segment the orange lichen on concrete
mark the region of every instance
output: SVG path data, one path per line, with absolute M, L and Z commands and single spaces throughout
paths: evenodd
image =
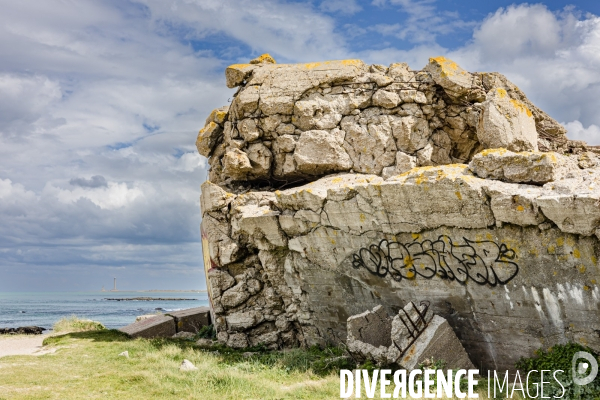
M 431 58 L 429 60 L 430 63 L 437 63 L 441 68 L 441 72 L 442 76 L 446 77 L 451 76 L 457 74 L 466 74 L 466 72 L 453 61 L 442 56 Z
M 510 99 L 510 102 L 513 106 L 516 109 L 520 112 L 522 112 L 526 113 L 528 117 L 532 117 L 532 113 L 528 107 L 523 103 L 519 101 L 514 99 Z

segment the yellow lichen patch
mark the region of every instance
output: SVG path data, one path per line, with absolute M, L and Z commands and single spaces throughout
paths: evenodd
M 458 191 L 456 191 L 455 194 L 459 200 L 462 200 L 462 196 L 460 192 Z
M 216 112 L 214 116 L 214 121 L 218 123 L 222 123 L 225 119 L 228 113 L 222 110 L 215 110 Z
M 589 291 L 590 289 L 590 287 L 586 285 L 584 285 L 583 288 L 585 291 Z
M 415 183 L 418 185 L 422 184 L 423 182 L 427 182 L 428 180 L 423 173 L 419 175 L 418 175 L 415 180 Z
M 312 193 L 312 190 L 310 189 L 306 189 L 307 194 L 308 193 Z
M 334 63 L 339 63 L 345 66 L 360 66 L 364 64 L 361 60 L 355 59 L 346 59 L 348 60 L 326 61 L 320 62 L 306 63 L 301 66 L 307 69 L 313 69 L 321 66 L 325 66 Z
M 522 112 L 526 113 L 528 117 L 532 117 L 532 113 L 526 105 L 519 101 L 514 99 L 510 99 L 510 102 L 513 106 L 516 109 L 520 112 Z M 503 97 L 502 94 L 501 97 Z
M 586 269 L 587 268 L 583 265 L 580 265 L 578 268 L 579 272 L 581 273 L 585 273 Z
M 362 212 L 359 216 L 360 222 L 365 222 L 366 218 L 364 214 Z
M 364 64 L 363 61 L 362 61 L 358 59 L 344 59 L 346 60 L 341 60 L 341 63 L 346 66 L 360 66 Z
M 534 255 L 532 256 L 537 256 L 539 255 L 539 251 L 535 248 L 529 250 L 529 254 Z
M 412 233 L 411 235 L 414 241 L 415 240 L 416 240 L 420 238 L 420 234 L 416 233 Z M 395 237 L 394 240 L 396 240 Z
M 493 149 L 486 149 L 480 152 L 481 155 L 484 156 L 495 154 L 500 155 L 504 155 L 508 150 L 504 148 L 497 148 Z
M 578 259 L 581 257 L 580 251 L 578 249 L 574 249 L 573 252 L 573 256 Z
M 556 241 L 559 246 L 563 246 L 565 242 L 564 238 L 562 237 L 558 237 Z
M 330 181 L 334 184 L 336 184 L 342 182 L 342 178 L 338 177 L 335 178 L 331 180 L 333 181 Z
M 592 256 L 591 259 L 594 264 L 597 264 L 597 258 L 594 256 Z
M 522 205 L 518 205 L 516 208 L 517 211 L 522 212 L 524 211 L 524 207 Z
M 592 279 L 590 282 L 593 284 L 596 284 L 597 280 L 596 282 L 596 279 Z
M 228 65 L 227 69 L 242 69 L 247 68 L 251 66 L 251 64 L 233 64 L 229 66 Z
M 551 245 L 550 247 L 549 245 L 547 249 L 548 253 L 549 254 L 555 254 L 555 250 L 556 250 L 555 246 Z
M 438 64 L 441 68 L 441 75 L 444 77 L 452 76 L 458 73 L 463 74 L 467 73 L 461 68 L 453 61 L 442 56 L 437 57 L 428 59 L 430 63 L 434 63 Z
M 335 245 L 336 243 L 337 242 L 333 239 L 330 239 L 330 242 Z
M 496 90 L 500 97 L 501 98 L 503 98 L 507 96 L 507 94 L 506 90 L 501 88 L 497 88 Z
M 261 64 L 263 63 L 276 64 L 276 63 L 275 59 L 270 55 L 271 54 L 265 53 L 256 58 L 249 62 L 252 64 Z
M 490 233 L 486 233 L 486 239 L 488 240 L 492 240 L 493 238 L 491 234 Z

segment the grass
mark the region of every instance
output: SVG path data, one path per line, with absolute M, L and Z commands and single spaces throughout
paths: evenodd
M 64 317 L 58 321 L 54 324 L 53 329 L 54 333 L 78 332 L 91 331 L 97 331 L 106 329 L 102 323 L 86 319 L 80 319 L 74 315 L 70 317 Z
M 191 341 L 172 339 L 131 339 L 117 330 L 99 330 L 84 332 L 75 332 L 46 338 L 44 345 L 59 348 L 55 353 L 37 357 L 27 356 L 15 356 L 0 358 L 0 399 L 199 399 L 338 399 L 340 391 L 339 368 L 353 368 L 338 348 L 318 349 L 297 349 L 281 352 L 269 352 L 259 348 L 250 356 L 241 351 L 218 346 L 210 349 L 200 349 Z M 178 369 L 183 359 L 189 359 L 199 371 L 183 372 Z M 122 351 L 128 351 L 130 358 L 119 356 Z M 487 398 L 483 388 L 480 392 L 480 398 Z M 363 387 L 362 398 L 366 398 Z

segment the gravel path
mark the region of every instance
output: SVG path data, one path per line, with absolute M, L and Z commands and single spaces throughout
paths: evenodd
M 0 357 L 15 355 L 36 355 L 47 354 L 49 349 L 43 349 L 42 343 L 45 338 L 49 336 L 48 334 L 44 335 L 26 335 L 4 336 L 0 336 Z

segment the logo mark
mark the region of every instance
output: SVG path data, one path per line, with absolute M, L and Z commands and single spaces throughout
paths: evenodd
M 598 373 L 598 364 L 596 359 L 588 352 L 581 351 L 575 353 L 572 359 L 572 370 L 573 382 L 577 385 L 583 386 L 588 384 L 592 382 L 596 377 Z M 589 362 L 577 362 L 581 359 L 585 359 Z M 582 377 L 587 371 L 589 371 L 588 375 Z

